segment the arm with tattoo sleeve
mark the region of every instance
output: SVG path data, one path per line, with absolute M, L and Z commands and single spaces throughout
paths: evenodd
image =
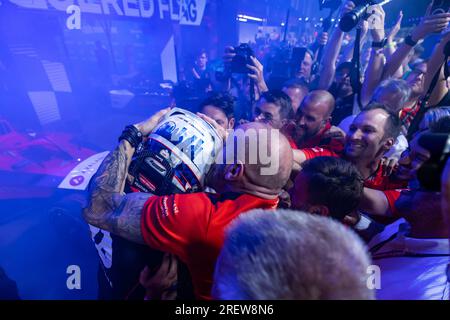
M 96 174 L 92 179 L 89 187 L 88 206 L 83 209 L 83 216 L 88 223 L 134 242 L 144 243 L 141 232 L 140 225 L 141 216 L 144 205 L 148 199 L 153 194 L 143 193 L 133 193 L 125 195 L 123 191 L 129 167 L 134 151 L 134 149 L 128 141 L 121 140 L 117 148 L 106 157 Z M 141 123 L 136 126 L 144 136 L 148 135 L 160 119 L 169 109 L 164 109 L 159 112 L 146 121 Z

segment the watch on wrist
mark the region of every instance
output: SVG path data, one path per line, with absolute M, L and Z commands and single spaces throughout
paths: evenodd
M 404 43 L 412 47 L 416 46 L 418 42 L 413 40 L 411 35 L 409 35 L 405 38 Z
M 377 42 L 373 41 L 372 44 L 372 48 L 384 48 L 386 45 L 388 40 L 386 39 L 388 38 L 385 38 L 381 41 Z

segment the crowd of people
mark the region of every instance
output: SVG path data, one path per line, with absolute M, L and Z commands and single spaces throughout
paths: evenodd
M 360 57 L 342 46 L 346 33 L 336 26 L 330 34 L 321 35 L 317 48 L 294 48 L 289 63 L 276 59 L 268 66 L 254 54 L 243 60 L 248 73 L 233 72 L 242 53 L 232 47 L 226 49 L 223 59 L 225 68 L 219 79 L 208 79 L 206 54 L 202 52 L 192 72 L 197 81 L 208 80 L 207 96 L 187 111 L 180 105 L 162 110 L 143 122 L 126 127 L 119 139 L 119 146 L 107 156 L 90 183 L 88 204 L 83 211 L 101 258 L 99 273 L 99 299 L 449 299 L 450 173 L 450 101 L 447 45 L 450 40 L 450 32 L 444 33 L 450 21 L 450 13 L 430 14 L 431 5 L 420 23 L 403 38 L 398 37 L 402 19 L 401 12 L 394 28 L 385 31 L 383 7 L 373 5 L 371 14 L 382 22 L 375 27 L 361 21 L 361 48 L 369 47 Z M 420 44 L 425 38 L 437 35 L 439 39 L 429 57 L 424 57 Z M 339 11 L 341 16 L 354 9 L 355 4 L 347 0 Z

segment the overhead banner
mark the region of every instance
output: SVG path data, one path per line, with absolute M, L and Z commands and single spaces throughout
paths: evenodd
M 114 15 L 119 16 L 150 19 L 153 18 L 158 18 L 162 20 L 167 19 L 180 22 L 180 24 L 187 25 L 198 26 L 201 24 L 206 4 L 206 0 L 10 0 L 8 1 L 20 7 L 32 9 L 51 10 L 56 10 L 66 12 L 67 8 L 74 5 L 79 6 L 81 14 Z

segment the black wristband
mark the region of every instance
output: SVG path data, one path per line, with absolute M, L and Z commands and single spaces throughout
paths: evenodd
M 382 41 L 378 42 L 372 42 L 372 48 L 384 48 L 387 43 L 387 38 L 384 38 Z
M 412 47 L 415 47 L 416 46 L 418 42 L 417 42 L 413 40 L 411 35 L 409 35 L 405 38 L 404 42 L 407 46 L 408 45 Z
M 137 149 L 137 150 L 141 148 L 143 137 L 142 133 L 134 126 L 133 125 L 129 125 L 127 126 L 126 126 L 118 140 L 120 140 L 118 141 L 124 140 L 128 141 L 133 148 Z

